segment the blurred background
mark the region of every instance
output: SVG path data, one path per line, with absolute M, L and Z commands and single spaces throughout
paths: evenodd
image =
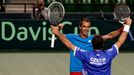
M 50 23 L 46 20 L 42 18 L 38 18 L 36 17 L 36 13 L 38 10 L 38 0 L 0 0 L 0 61 L 1 59 L 0 66 L 0 75 L 69 75 L 69 51 L 61 42 L 61 41 L 56 38 L 55 41 L 55 47 L 53 48 L 50 47 L 51 41 L 51 35 L 52 33 L 50 29 Z M 44 0 L 44 7 L 48 7 L 51 2 L 57 1 L 61 2 L 64 6 L 66 11 L 65 16 L 61 23 L 65 24 L 64 25 L 64 29 L 61 31 L 65 34 L 71 33 L 78 34 L 79 30 L 79 27 L 78 29 L 80 19 L 87 17 L 91 20 L 91 30 L 89 33 L 89 35 L 99 34 L 103 35 L 117 29 L 122 26 L 121 24 L 114 20 L 113 12 L 114 8 L 114 6 L 118 3 L 125 3 L 130 7 L 131 13 L 130 15 L 133 20 L 134 16 L 134 0 Z M 133 34 L 128 36 L 126 41 L 123 45 L 120 50 L 120 55 L 114 60 L 113 65 L 112 74 L 115 75 L 133 75 L 134 71 L 133 70 L 133 66 L 134 60 L 131 58 L 134 56 L 133 51 L 134 53 L 134 25 L 132 25 L 130 30 Z M 118 37 L 111 40 L 105 42 L 103 50 L 104 49 L 108 48 L 117 41 Z

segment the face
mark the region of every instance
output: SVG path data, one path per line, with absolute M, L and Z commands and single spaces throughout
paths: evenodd
M 81 26 L 80 27 L 80 36 L 84 38 L 88 37 L 89 27 L 90 29 L 90 23 L 85 21 L 83 21 Z
M 39 0 L 39 6 L 40 8 L 44 8 L 45 3 L 44 2 L 43 0 Z

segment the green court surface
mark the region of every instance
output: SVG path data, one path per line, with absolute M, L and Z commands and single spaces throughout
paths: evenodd
M 0 75 L 69 75 L 69 53 L 0 53 Z M 112 75 L 133 75 L 134 73 L 134 68 L 133 70 L 134 64 L 134 53 L 120 53 L 120 55 L 113 60 L 112 69 Z

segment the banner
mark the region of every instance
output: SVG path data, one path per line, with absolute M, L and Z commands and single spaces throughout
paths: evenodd
M 54 49 L 50 47 L 51 41 L 51 37 L 52 31 L 51 33 L 50 25 L 48 21 L 40 20 L 0 20 L 0 49 L 3 50 L 8 49 L 12 51 L 12 50 L 15 51 L 19 50 L 20 51 L 32 51 L 37 50 L 41 51 L 50 50 L 62 50 L 67 48 L 56 38 L 55 41 L 55 47 Z M 104 35 L 112 31 L 116 30 L 122 26 L 122 25 L 114 21 L 100 20 L 95 19 L 91 19 L 91 28 L 89 32 L 89 35 L 92 35 L 97 34 Z M 62 21 L 63 25 L 64 23 L 64 29 L 60 31 L 63 33 L 66 34 L 72 33 L 77 34 L 79 33 L 79 20 L 75 19 L 67 19 Z M 126 41 L 122 47 L 121 49 L 125 51 L 126 50 L 130 50 L 128 51 L 134 50 L 133 45 L 134 47 L 134 30 L 133 30 L 134 28 L 132 24 L 131 31 L 132 33 L 131 38 L 128 34 L 128 37 Z M 118 38 L 114 38 L 114 39 L 106 41 L 104 47 L 104 49 L 111 47 L 111 45 L 115 43 L 116 42 Z

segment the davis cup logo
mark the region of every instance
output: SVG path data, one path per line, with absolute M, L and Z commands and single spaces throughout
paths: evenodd
M 82 75 L 88 75 L 86 70 L 82 69 Z

